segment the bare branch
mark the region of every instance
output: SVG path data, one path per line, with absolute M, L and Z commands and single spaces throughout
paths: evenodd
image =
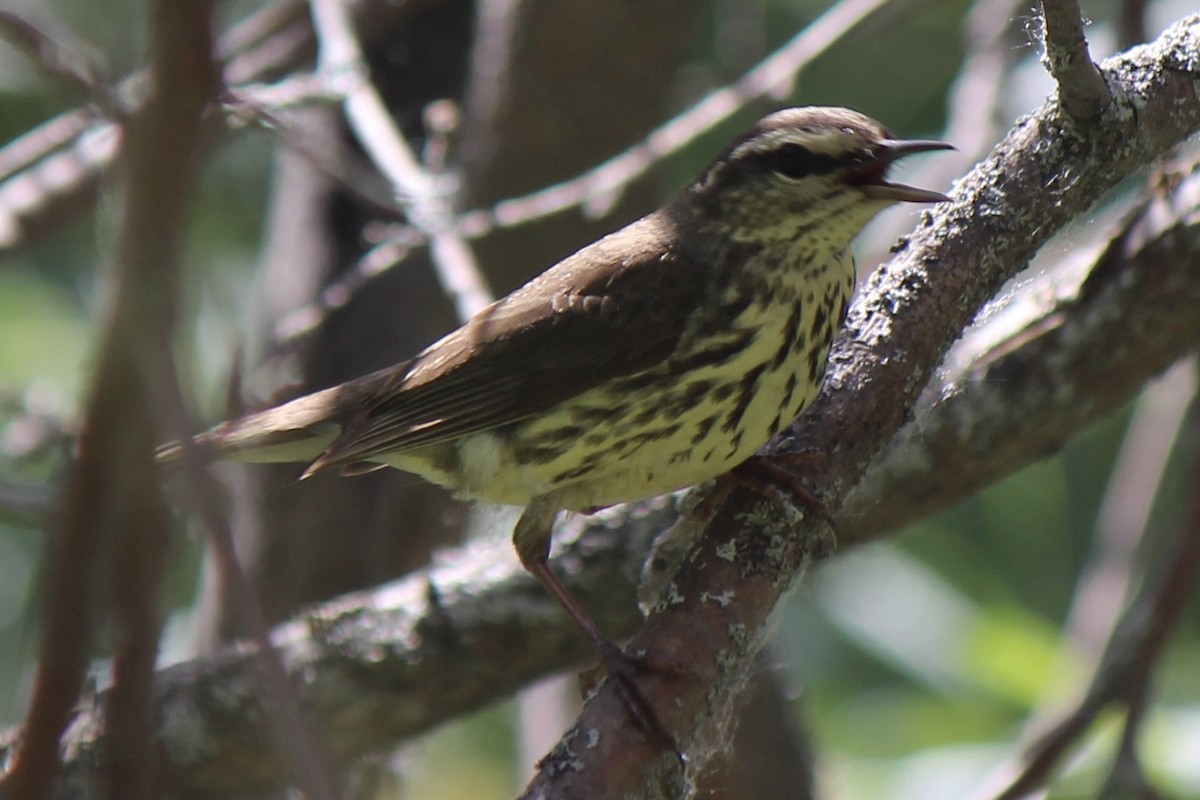
M 497 542 L 444 558 L 441 565 L 398 582 L 316 608 L 272 634 L 308 708 L 313 710 L 336 752 L 346 757 L 385 749 L 444 720 L 499 698 L 533 679 L 588 660 L 588 646 L 516 562 L 507 543 Z M 944 458 L 924 468 L 934 479 L 917 487 L 920 493 L 946 493 L 928 507 L 949 505 L 985 482 L 1037 459 L 1091 423 L 1095 414 L 1121 403 L 1164 364 L 1191 350 L 1200 333 L 1194 309 L 1200 300 L 1200 253 L 1196 251 L 1200 178 L 1192 176 L 1143 215 L 1158 222 L 1151 230 L 1131 221 L 1145 236 L 1122 235 L 1090 279 L 1085 302 L 1061 301 L 1042 312 L 1057 325 L 1032 325 L 1018 348 L 1003 334 L 979 369 L 948 377 L 947 397 L 958 408 L 951 418 L 974 421 L 960 430 L 959 450 L 965 453 L 977 432 L 1001 428 L 1026 444 L 1007 450 L 1008 469 L 998 470 L 989 462 Z M 288 775 L 268 736 L 254 648 L 242 646 L 214 659 L 174 667 L 160 673 L 155 703 L 168 762 L 166 778 L 177 796 L 212 797 L 263 790 L 287 783 Z M 585 529 L 575 520 L 555 533 L 570 585 L 609 632 L 619 637 L 633 631 L 640 621 L 629 600 L 654 535 L 677 519 L 675 507 L 625 506 L 590 521 Z M 1086 401 L 1087 414 L 1049 413 L 1056 435 L 1048 439 L 1040 426 L 1022 426 L 1030 416 L 1020 394 L 998 396 L 981 390 L 1018 384 L 999 375 L 1034 375 L 1022 366 L 1034 358 L 1058 366 L 1048 377 L 1077 410 Z M 863 541 L 900 528 L 910 517 L 888 513 L 906 501 L 909 474 L 874 468 L 864 481 L 887 485 L 862 492 L 878 499 L 879 511 L 841 524 L 853 541 Z M 107 701 L 103 694 L 75 717 L 67 767 L 69 797 L 94 797 L 94 753 L 104 746 L 96 721 Z M 1077 352 L 1088 341 L 1104 342 L 1119 330 L 1123 348 L 1097 347 L 1094 353 L 1118 349 L 1153 357 L 1083 363 Z M 920 440 L 897 436 L 891 447 L 923 459 Z M 977 482 L 946 480 L 957 471 L 982 471 Z M 481 680 L 478 661 L 506 665 Z M 1029 393 L 1048 396 L 1041 384 L 1032 385 Z M 928 432 L 937 440 L 944 426 L 937 423 Z M 1101 389 L 1099 401 L 1086 400 Z
M 103 72 L 93 58 L 77 43 L 71 47 L 53 37 L 12 10 L 0 9 L 0 34 L 15 46 L 25 51 L 40 69 L 54 79 L 81 91 L 92 101 L 111 111 L 116 108 L 101 77 Z
M 1025 5 L 1025 0 L 976 0 L 965 20 L 964 62 L 951 89 L 948 105 L 949 117 L 942 139 L 955 145 L 955 150 L 921 162 L 913 171 L 909 180 L 913 185 L 945 186 L 983 157 L 1001 136 L 1010 120 L 1000 119 L 1001 90 L 1015 53 L 1008 40 L 1012 18 L 1017 8 Z M 906 233 L 913 217 L 907 214 L 893 214 L 873 223 L 874 241 L 890 243 Z
M 1147 35 L 1146 26 L 1146 0 L 1122 0 L 1119 4 L 1119 16 L 1117 25 L 1118 35 L 1118 47 L 1125 49 L 1146 40 Z
M 515 41 L 524 4 L 523 0 L 483 0 L 477 8 L 470 65 L 470 76 L 467 81 L 467 95 L 464 100 L 464 117 L 470 121 L 462 147 L 468 162 L 483 163 L 491 159 L 497 114 L 509 95 L 510 70 Z
M 1112 98 L 1103 76 L 1091 59 L 1083 31 L 1083 23 L 1078 0 L 1042 0 L 1044 19 L 1044 42 L 1043 63 L 1058 84 L 1059 101 L 1067 116 L 1082 121 L 1090 121 L 1107 110 Z
M 123 214 L 114 249 L 116 287 L 88 396 L 78 461 L 70 469 L 62 507 L 47 543 L 47 596 L 39 661 L 22 743 L 3 786 L 7 797 L 17 800 L 50 797 L 56 786 L 60 739 L 83 684 L 100 596 L 113 598 L 117 633 L 116 678 L 105 723 L 110 732 L 107 754 L 102 766 L 107 792 L 136 799 L 152 796 L 151 760 L 145 746 L 151 732 L 150 695 L 160 622 L 158 583 L 170 532 L 169 517 L 154 471 L 154 446 L 161 437 L 152 424 L 153 413 L 146 389 L 146 343 L 169 340 L 173 308 L 177 302 L 178 257 L 191 185 L 198 165 L 197 142 L 203 116 L 216 96 L 217 77 L 211 59 L 211 3 L 197 2 L 151 14 L 152 57 L 159 78 L 142 109 L 127 124 L 133 155 L 127 162 Z
M 580 206 L 592 209 L 609 206 L 617 194 L 661 159 L 672 154 L 758 98 L 773 94 L 785 94 L 801 70 L 857 25 L 893 0 L 843 0 L 735 83 L 710 93 L 695 107 L 651 132 L 644 140 L 601 165 L 569 181 L 483 209 L 463 213 L 450 228 L 465 240 L 477 238 L 497 227 L 512 227 Z M 5 181 L 0 189 L 0 250 L 13 250 L 28 243 L 92 201 L 99 175 L 119 153 L 120 143 L 111 123 L 93 122 L 75 135 L 70 160 L 54 152 L 67 146 L 63 142 L 24 158 L 38 174 L 55 175 L 55 181 L 31 175 L 19 184 L 23 191 L 16 196 Z M 294 0 L 280 0 L 227 35 L 220 51 L 228 57 L 224 75 L 229 86 L 262 80 L 292 64 L 311 43 L 311 30 Z M 473 281 L 456 273 L 447 278 L 475 301 L 481 299 L 471 288 Z M 342 77 L 351 84 L 365 82 L 365 71 L 350 70 Z M 40 127 L 26 136 L 32 141 L 44 142 Z M 404 158 L 391 153 L 386 163 L 403 166 Z M 453 263 L 458 245 L 445 245 Z M 379 128 L 367 125 L 368 144 Z M 341 4 L 328 1 L 336 15 L 342 13 Z M 389 152 L 386 136 L 375 140 Z M 367 117 L 380 119 L 378 112 L 372 114 L 366 102 Z M 381 13 L 368 7 L 360 10 L 364 14 Z M 352 52 L 357 50 L 356 40 L 351 35 Z M 414 197 L 409 186 L 404 195 Z M 0 163 L 7 153 L 0 149 Z
M 683 113 L 655 129 L 645 139 L 596 167 L 572 179 L 524 196 L 503 201 L 491 209 L 466 212 L 459 219 L 459 229 L 469 238 L 482 236 L 494 228 L 511 227 L 577 207 L 610 206 L 616 195 L 660 160 L 679 151 L 696 138 L 739 111 L 752 101 L 769 94 L 788 95 L 793 82 L 802 69 L 860 23 L 892 0 L 842 0 L 733 84 L 713 91 Z
M 346 117 L 375 164 L 391 181 L 399 198 L 404 202 L 414 225 L 429 235 L 431 256 L 443 287 L 449 295 L 461 320 L 465 321 L 491 302 L 492 294 L 472 252 L 459 232 L 444 192 L 421 166 L 393 121 L 381 97 L 370 83 L 366 64 L 343 0 L 312 0 L 314 22 L 320 42 L 319 68 L 328 80 L 343 93 Z
M 918 393 L 952 341 L 991 296 L 1026 263 L 1041 244 L 1125 176 L 1200 127 L 1200 101 L 1193 87 L 1200 76 L 1200 18 L 1197 14 L 1169 28 L 1155 44 L 1109 60 L 1104 66 L 1108 79 L 1124 88 L 1123 105 L 1088 127 L 1067 124 L 1061 107 L 1051 102 L 1029 116 L 958 186 L 956 201 L 939 214 L 930 214 L 894 260 L 874 275 L 851 310 L 845 334 L 835 346 L 823 395 L 777 444 L 825 454 L 818 476 L 804 476 L 836 514 L 845 491 L 857 483 L 871 458 L 908 418 Z M 672 665 L 671 676 L 655 674 L 641 682 L 642 693 L 689 756 L 692 769 L 702 769 L 715 744 L 712 727 L 726 719 L 772 610 L 797 573 L 829 547 L 824 524 L 808 520 L 798 526 L 794 517 L 736 490 L 710 523 L 673 580 L 669 601 L 656 608 L 628 647 L 651 662 Z M 586 705 L 578 723 L 545 762 L 523 796 L 662 797 L 682 788 L 669 758 L 633 731 L 616 692 L 606 684 Z
M 552 671 L 587 662 L 593 652 L 554 603 L 518 563 L 507 541 L 472 546 L 438 565 L 372 591 L 351 595 L 310 610 L 273 631 L 272 640 L 288 668 L 289 678 L 337 755 L 346 759 L 388 750 L 398 741 L 428 730 L 440 721 L 477 709 Z M 250 795 L 291 784 L 296 777 L 280 751 L 260 678 L 258 649 L 244 643 L 214 657 L 161 670 L 153 694 L 162 748 L 157 755 L 164 797 L 209 798 Z M 629 633 L 640 621 L 633 599 L 633 584 L 652 539 L 674 516 L 674 505 L 662 501 L 626 509 L 628 524 L 615 536 L 611 518 L 571 521 L 560 527 L 562 554 L 572 587 L 589 607 L 598 608 L 606 630 Z M 107 742 L 99 724 L 110 695 L 102 694 L 77 711 L 66 744 L 67 758 L 60 797 L 95 798 L 102 793 L 96 769 Z M 0 764 L 16 743 L 0 744 Z M 503 665 L 503 670 L 480 670 L 478 664 Z
M 1198 383 L 1194 358 L 1177 362 L 1162 378 L 1147 386 L 1134 409 L 1103 500 L 1097 514 L 1094 549 L 1082 573 L 1063 629 L 1065 642 L 1074 658 L 1099 658 L 1119 621 L 1122 608 L 1131 601 L 1136 586 L 1140 552 L 1144 549 L 1153 507 L 1162 490 L 1162 481 L 1184 425 L 1189 404 L 1195 397 Z
M 1023 764 L 1004 789 L 995 795 L 996 800 L 1016 800 L 1029 794 L 1047 782 L 1053 771 L 1079 742 L 1101 711 L 1116 702 L 1123 703 L 1129 716 L 1122 751 L 1128 753 L 1128 739 L 1136 729 L 1151 676 L 1170 634 L 1176 627 L 1200 577 L 1200 495 L 1193 493 L 1187 518 L 1176 538 L 1160 557 L 1139 595 L 1122 614 L 1090 686 L 1076 708 L 1057 723 L 1034 744 L 1023 759 Z M 1192 487 L 1200 480 L 1200 453 L 1195 449 L 1196 429 L 1200 422 L 1200 404 L 1194 397 L 1189 424 L 1191 432 Z
M 9 253 L 33 243 L 66 220 L 90 207 L 95 199 L 102 175 L 116 159 L 121 147 L 119 127 L 90 108 L 80 108 L 63 114 L 33 129 L 0 151 L 0 252 Z M 218 47 L 225 62 L 224 79 L 229 85 L 268 80 L 295 66 L 312 47 L 312 30 L 306 14 L 306 5 L 298 0 L 278 0 L 234 27 Z M 139 72 L 128 80 L 139 81 L 145 77 Z M 377 10 L 384 2 L 371 6 Z

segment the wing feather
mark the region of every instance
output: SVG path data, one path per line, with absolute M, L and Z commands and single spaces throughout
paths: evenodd
M 672 221 L 660 211 L 592 244 L 480 313 L 461 328 L 426 349 L 384 381 L 347 416 L 341 433 L 308 470 L 353 463 L 515 424 L 614 377 L 637 373 L 663 362 L 675 350 L 688 316 L 703 291 L 703 276 L 694 263 L 668 245 L 673 241 Z

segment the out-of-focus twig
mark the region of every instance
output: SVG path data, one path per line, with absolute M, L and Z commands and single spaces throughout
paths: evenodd
M 268 85 L 256 84 L 230 89 L 225 106 L 232 118 L 244 124 L 255 125 L 279 138 L 284 147 L 295 153 L 358 200 L 384 218 L 400 219 L 403 213 L 403 206 L 397 202 L 391 186 L 361 158 L 325 139 L 311 135 L 303 126 L 295 124 L 287 110 L 289 106 L 336 101 L 341 98 L 328 95 L 326 81 L 318 76 L 306 74 L 294 76 L 278 84 Z
M 1017 9 L 1025 5 L 1025 0 L 976 0 L 966 17 L 964 35 L 964 61 L 950 93 L 947 125 L 942 139 L 954 145 L 955 150 L 919 162 L 906 179 L 911 184 L 924 186 L 945 186 L 979 159 L 1000 137 L 1004 130 L 999 115 L 1003 85 L 1015 52 L 1009 44 L 1012 18 Z M 876 242 L 892 243 L 911 227 L 913 214 L 893 213 L 872 223 L 871 234 Z
M 1118 48 L 1125 49 L 1146 40 L 1146 0 L 1120 0 L 1117 23 Z
M 465 321 L 491 302 L 492 295 L 472 252 L 459 231 L 445 194 L 435 183 L 431 175 L 422 168 L 392 119 L 384 102 L 370 82 L 368 69 L 346 8 L 340 0 L 312 0 L 313 18 L 319 41 L 319 69 L 334 89 L 343 95 L 346 116 L 374 163 L 392 183 L 400 200 L 406 205 L 411 221 L 430 237 L 430 250 L 440 281 L 454 304 L 460 319 Z
M 497 111 L 508 97 L 511 61 L 524 0 L 482 0 L 477 8 L 470 64 L 470 75 L 467 82 L 468 91 L 464 101 L 464 117 L 470 121 L 464 132 L 466 137 L 462 144 L 466 158 L 476 163 L 485 162 L 491 158 L 493 135 Z
M 1019 764 L 1005 770 L 1000 777 L 1006 787 L 994 794 L 986 793 L 998 800 L 1016 800 L 1029 794 L 1046 783 L 1054 770 L 1080 741 L 1101 711 L 1114 704 L 1121 704 L 1128 715 L 1125 737 L 1130 738 L 1136 730 L 1151 677 L 1171 633 L 1175 628 L 1200 578 L 1200 494 L 1192 491 L 1187 514 L 1174 540 L 1164 549 L 1137 596 L 1120 617 L 1089 688 L 1077 706 L 1037 740 Z M 1200 485 L 1200 404 L 1193 396 L 1189 425 L 1188 454 L 1192 462 L 1192 488 Z
M 1184 424 L 1190 399 L 1195 395 L 1197 383 L 1196 363 L 1190 359 L 1178 363 L 1159 380 L 1149 386 L 1140 399 L 1132 416 L 1096 521 L 1095 550 L 1081 578 L 1064 628 L 1065 636 L 1076 654 L 1099 656 L 1120 616 L 1121 607 L 1131 599 L 1138 556 L 1148 529 L 1150 514 L 1178 436 Z
M 22 742 L 2 791 L 11 800 L 52 797 L 58 778 L 60 741 L 83 683 L 101 601 L 111 601 L 116 634 L 113 687 L 103 722 L 111 737 L 102 765 L 109 796 L 140 800 L 153 796 L 151 687 L 161 621 L 159 588 L 170 534 L 169 515 L 154 470 L 154 449 L 158 436 L 146 387 L 147 343 L 168 341 L 178 293 L 178 259 L 192 183 L 196 173 L 202 120 L 216 98 L 217 76 L 212 62 L 211 1 L 179 5 L 157 0 L 149 15 L 152 62 L 158 78 L 146 101 L 126 124 L 133 155 L 126 162 L 122 215 L 113 251 L 115 287 L 86 404 L 78 458 L 69 471 L 61 506 L 46 544 L 46 599 L 39 656 Z
M 231 597 L 231 604 L 256 648 L 256 658 L 265 709 L 281 743 L 292 782 L 313 800 L 334 800 L 339 796 L 329 751 L 304 713 L 284 666 L 280 650 L 272 643 L 266 616 L 252 584 L 240 562 L 229 523 L 223 511 L 227 505 L 221 487 L 208 471 L 209 460 L 191 440 L 192 427 L 172 353 L 167 343 L 163 342 L 156 348 L 153 392 L 163 428 L 181 445 L 182 491 L 190 508 L 201 522 L 222 583 L 222 591 Z
M 78 42 L 71 46 L 53 37 L 31 22 L 12 10 L 0 9 L 0 35 L 27 53 L 39 68 L 54 79 L 81 91 L 89 100 L 103 106 L 110 114 L 117 110 L 102 76 L 103 70 Z
M 327 314 L 346 305 L 356 292 L 373 279 L 404 260 L 414 248 L 424 243 L 425 239 L 413 228 L 402 226 L 402 232 L 390 236 L 379 244 L 374 246 L 340 275 L 339 279 L 323 288 L 314 302 L 308 303 L 285 314 L 276 322 L 273 329 L 276 340 L 281 343 L 289 342 L 312 332 L 322 323 Z
M 613 196 L 660 160 L 679 151 L 697 137 L 742 109 L 748 103 L 766 95 L 787 96 L 800 70 L 873 13 L 894 0 L 842 0 L 734 83 L 711 92 L 683 113 L 658 127 L 640 142 L 594 168 L 574 178 L 527 195 L 502 201 L 492 208 L 463 213 L 458 228 L 469 238 L 480 236 L 497 227 L 511 227 L 580 206 L 611 206 Z
M 122 148 L 121 134 L 110 103 L 102 116 L 95 104 L 68 111 L 36 127 L 0 150 L 0 253 L 11 253 L 28 246 L 94 203 L 103 173 L 111 166 Z M 311 49 L 312 29 L 305 15 L 306 5 L 298 0 L 278 0 L 232 28 L 218 48 L 226 61 L 225 78 L 227 85 L 274 79 L 284 69 L 293 68 L 307 48 Z M 144 73 L 136 73 L 125 82 L 143 81 Z M 135 108 L 124 109 L 126 114 L 137 113 Z

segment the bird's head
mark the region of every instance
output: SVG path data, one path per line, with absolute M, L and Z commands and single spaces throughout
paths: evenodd
M 822 248 L 845 249 L 871 218 L 889 205 L 899 202 L 932 203 L 949 199 L 940 193 L 887 181 L 888 168 L 899 159 L 916 153 L 952 148 L 939 141 L 895 139 L 881 123 L 850 109 L 831 107 L 788 108 L 769 115 L 729 144 L 683 194 L 684 201 L 698 211 L 705 228 L 711 220 L 728 227 L 726 234 L 739 241 L 796 240 L 802 236 L 815 237 Z

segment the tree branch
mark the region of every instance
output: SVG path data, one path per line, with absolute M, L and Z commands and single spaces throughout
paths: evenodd
M 160 634 L 159 583 L 170 532 L 169 515 L 155 471 L 153 450 L 163 431 L 156 427 L 149 373 L 151 343 L 169 341 L 173 311 L 178 301 L 178 262 L 192 183 L 197 169 L 201 119 L 216 98 L 217 76 L 211 58 L 211 3 L 194 2 L 175 10 L 163 0 L 149 14 L 152 57 L 158 81 L 143 106 L 124 128 L 132 154 L 125 165 L 122 217 L 114 248 L 115 286 L 87 399 L 78 460 L 71 466 L 63 499 L 46 544 L 47 593 L 39 659 L 23 739 L 2 786 L 6 797 L 21 800 L 53 796 L 58 771 L 61 737 L 83 684 L 97 619 L 97 597 L 113 598 L 117 653 L 105 724 L 109 732 L 102 778 L 96 786 L 136 799 L 151 796 L 152 762 L 144 746 L 152 731 L 150 687 Z
M 99 77 L 103 72 L 90 54 L 85 52 L 77 41 L 70 44 L 56 39 L 14 11 L 0 8 L 0 35 L 27 53 L 41 70 L 54 79 L 81 92 L 92 101 L 109 110 L 115 109 L 105 85 Z
M 383 751 L 447 719 L 472 711 L 556 670 L 586 663 L 593 656 L 590 647 L 536 582 L 519 566 L 508 542 L 499 542 L 464 549 L 457 558 L 367 593 L 354 594 L 313 609 L 274 631 L 272 639 L 287 666 L 294 686 L 337 757 L 347 759 Z M 244 644 L 215 657 L 166 668 L 159 673 L 154 695 L 158 748 L 154 751 L 164 797 L 211 798 L 251 795 L 288 785 L 293 779 L 272 729 L 254 647 Z M 660 502 L 625 509 L 623 534 L 615 536 L 611 519 L 571 520 L 558 534 L 567 541 L 561 559 L 576 595 L 595 611 L 607 631 L 629 633 L 640 619 L 633 601 L 635 580 L 653 536 L 674 519 L 674 504 Z M 99 771 L 107 740 L 99 723 L 111 698 L 106 692 L 76 712 L 65 742 L 66 756 L 59 798 L 95 798 L 104 794 Z M 4 763 L 17 741 L 15 733 L 0 749 L 0 763 Z
M 1175 24 L 1154 44 L 1109 60 L 1104 67 L 1109 82 L 1125 89 L 1121 102 L 1087 129 L 1069 123 L 1053 100 L 1023 120 L 990 155 L 957 185 L 955 202 L 925 220 L 892 262 L 874 274 L 851 310 L 845 334 L 835 347 L 823 395 L 777 445 L 824 453 L 819 479 L 809 480 L 835 514 L 846 491 L 856 484 L 872 457 L 909 417 L 917 396 L 948 347 L 988 299 L 1029 262 L 1037 248 L 1120 180 L 1200 127 L 1200 18 L 1199 14 Z M 666 600 L 657 606 L 628 647 L 654 664 L 672 665 L 671 675 L 653 673 L 640 683 L 644 696 L 690 758 L 690 770 L 699 771 L 722 739 L 721 722 L 726 719 L 773 608 L 799 571 L 825 550 L 825 525 L 810 520 L 798 526 L 792 517 L 744 492 L 733 492 L 682 565 Z M 522 797 L 664 797 L 687 791 L 674 759 L 639 737 L 612 686 L 605 686 L 587 703 L 578 722 L 547 760 Z
M 1083 31 L 1083 23 L 1078 0 L 1043 0 L 1044 39 L 1043 64 L 1059 85 L 1059 102 L 1068 116 L 1081 121 L 1092 120 L 1105 111 L 1112 100 L 1103 76 L 1091 59 Z
M 936 225 L 928 223 L 884 272 L 874 278 L 853 314 L 849 338 L 840 342 L 827 394 L 797 432 L 831 453 L 827 501 L 832 509 L 879 444 L 900 425 L 946 345 L 980 305 L 1054 231 L 1115 181 L 1200 126 L 1195 86 L 1200 77 L 1200 17 L 1189 18 L 1166 32 L 1157 42 L 1105 63 L 1110 80 L 1137 109 L 1137 127 L 1125 109 L 1084 132 L 1065 133 L 1052 103 L 1023 122 L 960 188 L 959 200 Z M 535 676 L 587 659 L 586 646 L 511 559 L 490 550 L 469 564 L 445 568 L 317 609 L 275 633 L 301 691 L 341 755 L 373 751 L 504 694 Z M 801 531 L 750 495 L 735 494 L 716 516 L 694 560 L 685 563 L 672 587 L 679 605 L 657 610 L 633 644 L 656 664 L 686 664 L 686 676 L 649 675 L 645 687 L 699 769 L 705 755 L 695 724 L 707 701 L 720 719 L 762 632 L 762 622 L 800 563 L 821 543 L 819 529 Z M 164 670 L 155 698 L 166 770 L 179 792 L 201 797 L 278 786 L 286 780 L 263 729 L 252 727 L 259 700 L 248 653 L 241 649 L 214 660 Z M 1193 178 L 1165 198 L 1179 219 L 1141 241 L 1131 235 L 1093 273 L 1079 303 L 1062 306 L 1062 325 L 1029 332 L 1028 347 L 1045 334 L 1050 362 L 1075 363 L 1057 352 L 1075 343 L 1075 314 L 1123 331 L 1126 351 L 1178 347 L 1175 358 L 1195 346 L 1193 333 L 1171 345 L 1169 328 L 1192 323 L 1198 262 Z M 642 744 L 609 689 L 602 688 L 576 728 L 533 784 L 551 796 L 568 784 L 586 798 L 603 785 L 644 796 L 648 765 L 668 761 Z M 612 615 L 615 602 L 627 600 L 651 535 L 675 518 L 670 508 L 649 513 L 641 506 L 624 511 L 632 527 L 618 527 L 610 516 L 597 521 L 566 554 L 572 584 L 608 631 L 618 635 L 638 625 L 630 606 Z M 95 749 L 104 746 L 93 723 L 105 696 L 76 716 L 66 796 L 87 797 Z M 1063 372 L 1063 379 L 1084 382 L 1081 398 L 1121 377 L 1128 394 L 1157 371 L 1156 365 L 1114 358 L 1093 371 Z M 962 392 L 981 406 L 969 415 L 983 423 L 989 413 L 1019 418 L 1022 412 L 992 405 L 990 395 Z M 507 665 L 502 676 L 469 668 L 476 659 Z M 1011 458 L 1032 461 L 1046 452 L 1017 446 Z M 1148 277 L 1141 289 L 1113 295 L 1135 276 Z M 1068 416 L 1067 431 L 1079 431 L 1089 420 Z M 986 369 L 1002 369 L 1009 354 L 996 354 Z M 872 470 L 873 480 L 890 480 L 891 471 Z M 1137 259 L 1153 257 L 1154 270 L 1139 268 Z M 863 528 L 851 537 L 859 541 L 877 535 Z M 573 759 L 563 772 L 566 747 L 574 744 Z M 966 458 L 965 469 L 989 469 Z M 948 492 L 973 490 L 950 484 Z
M 472 251 L 459 231 L 445 193 L 439 189 L 433 178 L 420 164 L 397 127 L 380 95 L 370 82 L 368 70 L 347 9 L 341 0 L 311 0 L 314 22 L 320 42 L 320 69 L 333 86 L 342 86 L 345 114 L 352 128 L 377 167 L 391 182 L 398 198 L 403 202 L 413 225 L 428 236 L 431 257 L 444 290 L 453 302 L 460 320 L 465 322 L 492 301 L 492 293 Z
M 1200 495 L 1193 492 L 1188 512 L 1173 540 L 1160 556 L 1138 596 L 1121 615 L 1089 687 L 1075 709 L 1058 721 L 1033 744 L 1005 788 L 995 795 L 996 800 L 1017 800 L 1028 795 L 1048 781 L 1053 771 L 1085 734 L 1102 710 L 1115 703 L 1125 705 L 1126 728 L 1115 768 L 1129 767 L 1130 741 L 1141 721 L 1153 671 L 1195 588 L 1200 570 Z M 1200 428 L 1200 404 L 1194 397 L 1188 420 L 1191 467 L 1191 487 L 1195 488 L 1200 477 L 1200 452 L 1195 445 Z
M 963 342 L 960 350 L 972 349 L 980 353 L 946 369 L 939 383 L 927 391 L 911 420 L 871 466 L 862 484 L 846 500 L 851 542 L 924 518 L 1060 448 L 1082 429 L 1121 406 L 1148 380 L 1188 353 L 1200 337 L 1200 320 L 1186 310 L 1200 300 L 1195 281 L 1199 268 L 1192 239 L 1200 222 L 1200 176 L 1194 163 L 1184 173 L 1160 176 L 1162 186 L 1175 184 L 1168 194 L 1156 189 L 1130 216 L 1095 261 L 1083 270 L 1077 261 L 1048 272 L 1005 311 L 1009 317 Z

